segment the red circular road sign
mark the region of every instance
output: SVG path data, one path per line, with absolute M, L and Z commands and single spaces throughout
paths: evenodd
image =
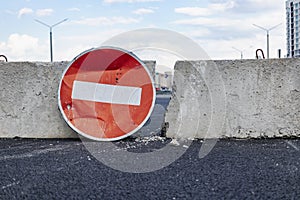
M 58 102 L 60 110 L 65 120 L 71 128 L 81 135 L 90 139 L 101 141 L 112 141 L 121 139 L 133 134 L 143 126 L 151 115 L 155 102 L 155 90 L 152 78 L 145 65 L 136 56 L 131 53 L 121 49 L 109 47 L 101 47 L 101 48 L 89 50 L 84 52 L 74 59 L 64 72 L 60 83 L 58 95 Z

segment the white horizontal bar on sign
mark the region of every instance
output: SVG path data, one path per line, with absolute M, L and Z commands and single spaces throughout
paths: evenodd
M 72 99 L 79 100 L 93 101 L 96 102 L 116 104 L 130 105 L 139 106 L 141 101 L 142 88 L 135 87 L 121 86 L 105 84 L 94 83 L 92 82 L 74 81 L 73 86 L 72 95 Z

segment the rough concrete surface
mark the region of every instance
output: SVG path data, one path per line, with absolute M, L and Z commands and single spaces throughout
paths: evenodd
M 233 60 L 211 61 L 180 61 L 176 63 L 174 79 L 174 93 L 166 114 L 166 122 L 169 122 L 170 127 L 166 136 L 178 138 L 212 138 L 219 137 L 224 138 L 229 137 L 233 138 L 288 137 L 300 137 L 300 59 L 271 59 L 269 60 Z
M 47 137 L 51 138 L 78 137 L 66 124 L 62 118 L 58 109 L 57 100 L 58 87 L 61 76 L 68 63 L 64 62 L 49 64 L 51 63 L 14 62 L 10 63 L 0 63 L 1 100 L 0 107 L 0 125 L 1 129 L 0 134 L 1 137 L 32 137 L 43 138 Z
M 57 102 L 58 86 L 64 70 L 68 66 L 69 62 L 57 62 L 53 63 L 39 62 L 0 62 L 0 100 L 0 137 L 12 138 L 12 137 L 35 138 L 78 138 L 77 134 L 72 131 L 67 125 L 61 116 Z M 155 61 L 145 61 L 146 66 L 148 67 L 153 76 L 155 65 Z

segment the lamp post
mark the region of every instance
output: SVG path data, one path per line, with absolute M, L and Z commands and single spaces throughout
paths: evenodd
M 255 24 L 252 25 L 254 26 L 265 31 L 266 31 L 267 35 L 267 59 L 269 59 L 269 32 L 274 29 L 281 25 L 283 23 L 278 24 L 277 25 L 272 27 L 268 29 Z
M 240 52 L 241 58 L 242 60 L 243 58 L 243 51 L 234 47 L 232 47 L 233 49 L 239 52 Z
M 63 20 L 56 23 L 52 25 L 49 25 L 39 20 L 35 19 L 35 21 L 49 28 L 50 34 L 50 61 L 53 62 L 53 54 L 52 39 L 52 29 L 56 26 L 68 20 L 67 18 Z

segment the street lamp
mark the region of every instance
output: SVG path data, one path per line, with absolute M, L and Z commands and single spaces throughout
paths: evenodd
M 243 51 L 238 49 L 234 47 L 232 47 L 233 49 L 239 52 L 240 52 L 241 56 L 241 59 L 243 59 Z
M 53 55 L 52 40 L 52 29 L 56 26 L 68 20 L 67 18 L 54 24 L 53 25 L 49 25 L 39 20 L 35 19 L 35 21 L 43 25 L 48 27 L 50 32 L 50 59 L 52 63 L 53 61 Z
M 269 32 L 274 29 L 281 25 L 282 23 L 278 24 L 277 25 L 272 27 L 268 29 L 265 28 L 255 24 L 253 24 L 254 26 L 267 32 L 267 59 L 269 59 Z

